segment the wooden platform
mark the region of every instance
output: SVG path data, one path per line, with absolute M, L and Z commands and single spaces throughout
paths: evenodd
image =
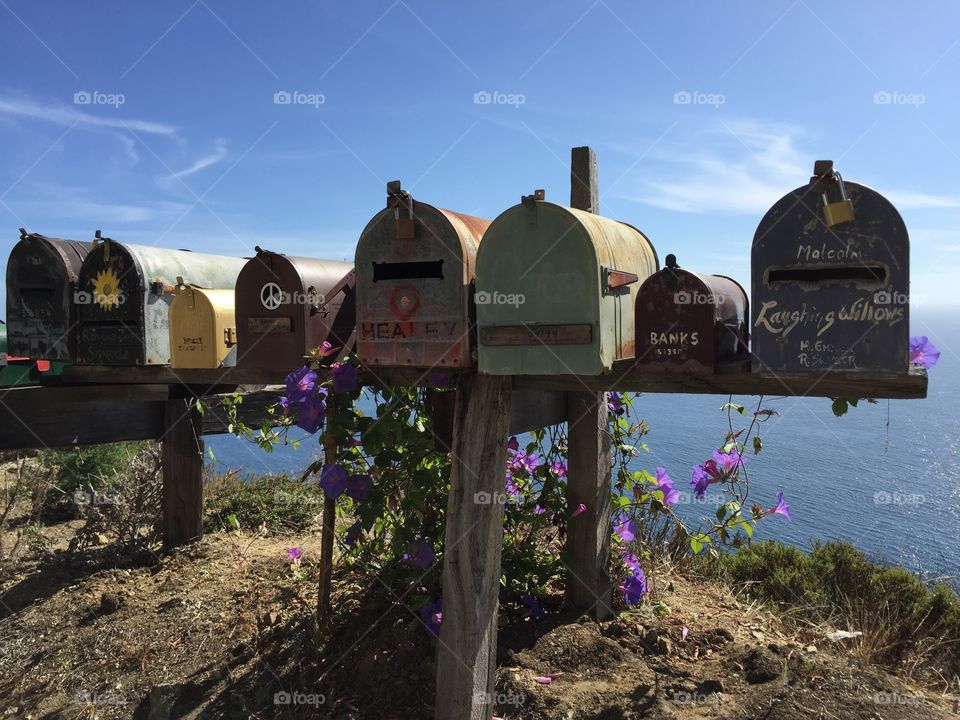
M 850 373 L 837 372 L 784 375 L 752 372 L 747 364 L 727 365 L 714 375 L 674 374 L 656 374 L 635 369 L 631 360 L 616 363 L 610 373 L 597 376 L 556 375 L 552 376 L 514 376 L 513 387 L 515 391 L 604 391 L 741 395 L 914 399 L 927 397 L 927 373 L 919 368 L 912 368 L 904 374 Z M 275 385 L 283 383 L 285 377 L 273 372 L 232 368 L 209 370 L 174 370 L 168 367 L 123 367 L 71 366 L 59 378 L 51 378 L 50 384 L 63 385 L 86 384 L 111 385 L 166 385 L 217 392 L 241 385 Z M 372 386 L 390 385 L 399 386 L 425 385 L 432 374 L 419 369 L 390 369 L 362 372 L 362 382 Z

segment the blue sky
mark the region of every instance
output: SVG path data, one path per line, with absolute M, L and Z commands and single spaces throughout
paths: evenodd
M 569 149 L 587 143 L 599 152 L 602 213 L 645 230 L 662 256 L 673 251 L 686 267 L 749 281 L 749 245 L 762 214 L 781 195 L 806 182 L 816 158 L 833 158 L 846 179 L 876 187 L 899 207 L 911 232 L 913 305 L 957 304 L 960 251 L 956 229 L 960 215 L 960 5 L 950 2 L 893 3 L 792 1 L 644 3 L 620 0 L 462 3 L 408 0 L 252 4 L 210 0 L 129 3 L 0 0 L 0 263 L 4 263 L 20 226 L 49 235 L 89 240 L 97 228 L 117 240 L 246 256 L 257 245 L 295 254 L 350 260 L 361 227 L 383 206 L 386 180 L 398 178 L 421 200 L 491 219 L 537 187 L 563 204 L 569 201 Z

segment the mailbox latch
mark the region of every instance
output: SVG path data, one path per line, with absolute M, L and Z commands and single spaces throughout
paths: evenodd
M 399 180 L 387 182 L 388 202 L 388 207 L 393 207 L 395 220 L 395 236 L 397 240 L 411 240 L 415 238 L 415 226 L 413 204 L 413 200 L 408 192 L 403 191 Z M 405 213 L 401 213 L 401 207 L 405 209 Z
M 638 282 L 639 278 L 637 274 L 605 267 L 601 267 L 601 275 L 603 282 L 603 295 L 620 294 L 624 288 L 634 283 Z
M 232 347 L 237 344 L 237 333 L 235 327 L 225 327 L 224 330 L 224 342 L 227 347 Z

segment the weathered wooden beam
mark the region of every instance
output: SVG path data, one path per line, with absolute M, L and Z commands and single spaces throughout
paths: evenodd
M 202 501 L 203 445 L 200 414 L 191 400 L 170 400 L 164 404 L 164 418 L 165 430 L 162 436 L 163 493 L 162 522 L 164 548 L 171 548 L 200 539 L 202 535 Z
M 582 385 L 567 393 L 568 438 L 567 505 L 572 512 L 584 504 L 586 511 L 574 513 L 569 522 L 566 543 L 567 570 L 566 601 L 570 606 L 604 620 L 612 615 L 609 569 L 611 473 L 607 396 L 604 392 L 584 390 Z M 571 150 L 571 207 L 593 213 L 599 213 L 599 193 L 598 164 L 595 152 L 590 147 L 578 147 Z
M 466 376 L 460 378 L 457 388 L 451 490 L 447 505 L 443 573 L 443 619 L 439 636 L 435 716 L 439 720 L 489 720 L 493 713 L 496 672 L 496 648 L 504 506 L 504 462 L 511 403 L 511 377 Z
M 517 390 L 558 390 L 577 386 L 594 391 L 606 391 L 696 394 L 790 396 L 805 397 L 837 397 L 889 399 L 917 399 L 926 397 L 928 384 L 926 370 L 914 367 L 902 374 L 832 373 L 814 373 L 799 375 L 778 375 L 754 373 L 744 366 L 729 367 L 715 375 L 669 374 L 656 375 L 634 369 L 631 359 L 615 363 L 610 373 L 598 376 L 516 376 L 513 381 Z

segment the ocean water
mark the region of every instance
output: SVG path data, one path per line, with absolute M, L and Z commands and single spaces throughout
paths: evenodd
M 754 539 L 775 539 L 808 549 L 815 540 L 837 539 L 851 542 L 873 559 L 904 566 L 925 576 L 956 580 L 960 575 L 960 318 L 950 312 L 912 310 L 911 335 L 928 335 L 942 352 L 939 363 L 930 371 L 928 399 L 920 400 L 882 400 L 875 404 L 862 403 L 840 418 L 833 415 L 829 398 L 768 398 L 763 405 L 780 413 L 762 426 L 763 451 L 749 459 L 750 503 L 757 502 L 766 507 L 774 506 L 777 491 L 782 490 L 792 510 L 793 523 L 777 515 L 760 522 Z M 646 419 L 652 429 L 646 440 L 649 450 L 636 459 L 633 465 L 653 471 L 658 465 L 667 468 L 679 489 L 688 491 L 692 467 L 708 458 L 712 449 L 722 442 L 727 425 L 723 396 L 643 394 L 633 403 L 633 416 Z M 281 447 L 270 454 L 231 436 L 207 437 L 220 469 L 238 469 L 245 474 L 280 472 L 298 473 L 320 454 L 317 438 L 306 438 L 300 448 Z M 693 503 L 690 492 L 683 492 L 679 511 L 687 520 L 714 513 L 717 490 L 711 486 L 706 503 Z M 754 397 L 734 397 L 734 401 L 751 407 Z M 733 421 L 748 422 L 735 413 Z

